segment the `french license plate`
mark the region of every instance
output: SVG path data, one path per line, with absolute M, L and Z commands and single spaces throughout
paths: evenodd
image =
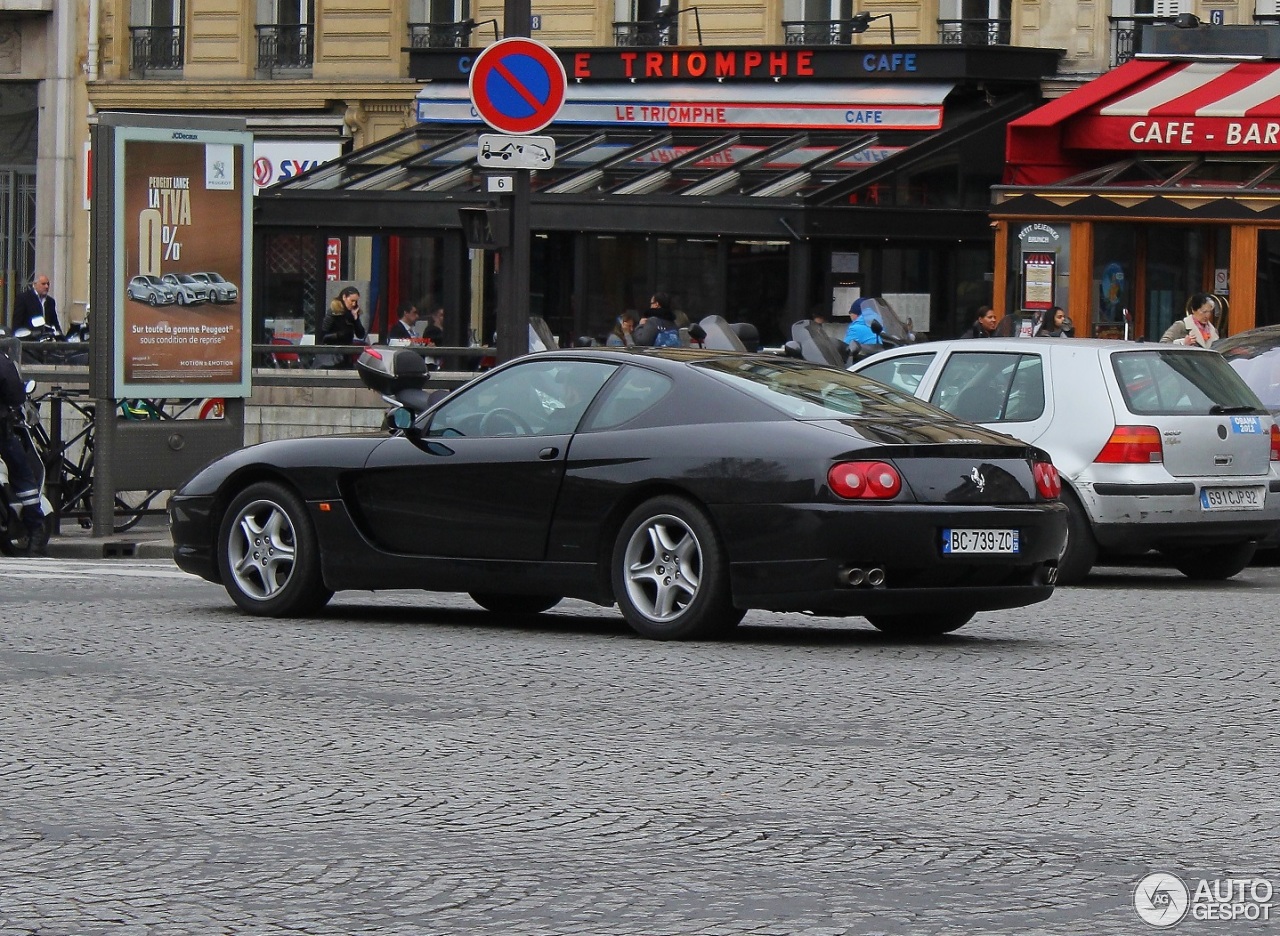
M 1202 488 L 1200 498 L 1202 510 L 1206 511 L 1229 510 L 1262 510 L 1265 505 L 1265 490 L 1263 486 Z
M 1020 531 L 1013 529 L 943 529 L 943 554 L 1017 554 L 1020 550 Z

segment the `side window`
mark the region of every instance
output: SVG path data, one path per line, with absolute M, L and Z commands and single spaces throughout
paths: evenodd
M 905 355 L 877 362 L 858 370 L 860 375 L 885 383 L 914 395 L 927 370 L 936 355 L 931 352 L 912 355 Z
M 945 364 L 930 401 L 960 419 L 980 423 L 1008 421 L 1027 421 L 1038 417 L 1044 406 L 1042 366 L 1038 355 L 991 352 L 964 352 L 953 354 Z
M 620 426 L 642 414 L 666 396 L 672 386 L 672 381 L 664 375 L 635 366 L 627 368 L 621 376 L 611 384 L 597 409 L 582 427 L 583 431 L 608 429 Z
M 1040 356 L 1024 356 L 1019 362 L 1014 376 L 1002 421 L 1015 422 L 1029 422 L 1040 418 L 1044 414 L 1045 403 L 1043 360 Z
M 433 437 L 477 437 L 481 438 L 560 435 L 573 432 L 597 393 L 618 367 L 612 363 L 556 360 L 552 361 L 533 361 L 503 371 L 460 390 L 433 415 L 426 435 Z

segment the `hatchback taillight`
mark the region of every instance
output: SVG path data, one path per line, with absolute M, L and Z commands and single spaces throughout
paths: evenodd
M 828 483 L 834 493 L 845 499 L 891 499 L 901 491 L 902 483 L 899 473 L 892 465 L 882 462 L 844 462 L 832 466 L 828 473 Z
M 1117 426 L 1104 446 L 1093 461 L 1099 463 L 1137 464 L 1159 463 L 1163 462 L 1163 454 L 1161 436 L 1157 428 L 1149 426 Z
M 1059 498 L 1061 493 L 1061 482 L 1059 474 L 1055 466 L 1047 462 L 1034 462 L 1033 467 L 1033 475 L 1037 491 L 1042 497 L 1049 500 L 1055 500 Z
M 1280 461 L 1280 425 L 1273 423 L 1270 432 L 1270 460 L 1273 462 Z

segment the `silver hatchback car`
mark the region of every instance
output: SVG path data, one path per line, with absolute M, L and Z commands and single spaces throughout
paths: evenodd
M 1035 338 L 943 341 L 888 350 L 854 364 L 851 370 L 914 394 L 965 420 L 993 428 L 1047 450 L 1060 474 L 1069 515 L 1069 540 L 1059 566 L 1058 583 L 1080 582 L 1102 554 L 1135 555 L 1158 549 L 1181 572 L 1196 579 L 1227 579 L 1249 565 L 1257 543 L 1280 528 L 1280 433 L 1271 414 L 1217 352 L 1180 346 L 1085 339 Z

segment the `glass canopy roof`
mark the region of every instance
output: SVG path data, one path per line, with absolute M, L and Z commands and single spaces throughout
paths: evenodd
M 621 196 L 655 194 L 696 197 L 741 196 L 751 199 L 787 198 L 822 204 L 827 187 L 838 187 L 842 196 L 860 171 L 880 163 L 926 137 L 920 133 L 856 134 L 826 131 L 744 130 L 733 132 L 694 129 L 576 128 L 555 130 L 555 168 L 532 171 L 531 191 L 548 195 L 605 194 Z M 481 192 L 484 177 L 496 171 L 477 165 L 478 138 L 487 128 L 458 128 L 424 124 L 272 187 L 271 191 Z

